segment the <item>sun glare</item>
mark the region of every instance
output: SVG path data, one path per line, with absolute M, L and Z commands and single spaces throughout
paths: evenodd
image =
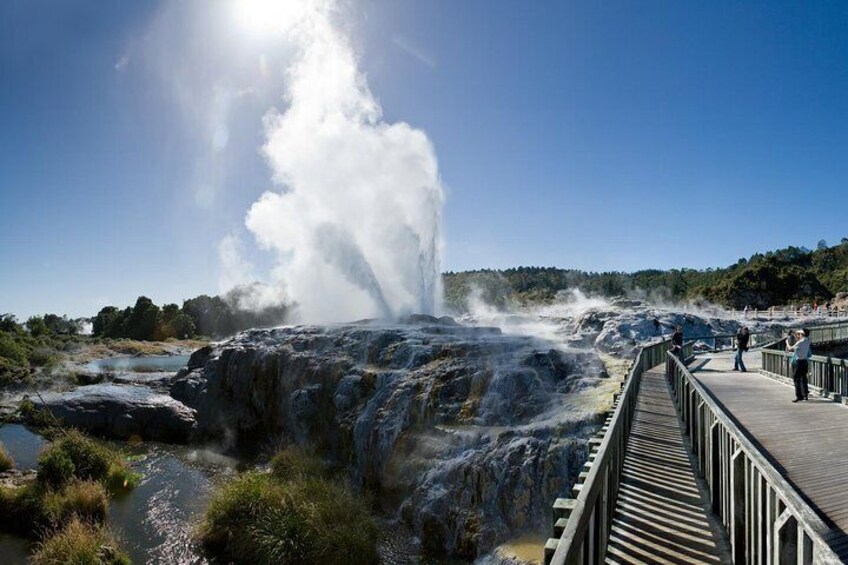
M 306 5 L 306 0 L 236 0 L 234 4 L 237 18 L 240 24 L 250 33 L 256 35 L 263 35 L 275 33 L 282 33 L 289 29 L 304 13 Z

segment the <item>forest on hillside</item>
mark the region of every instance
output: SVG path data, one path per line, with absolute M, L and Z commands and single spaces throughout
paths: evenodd
M 751 307 L 763 309 L 773 306 L 816 302 L 823 304 L 841 292 L 848 292 L 848 238 L 843 238 L 838 245 L 831 246 L 820 240 L 816 250 L 793 246 L 740 259 L 734 264 L 723 268 L 658 270 L 651 269 L 634 272 L 594 272 L 548 267 L 520 267 L 501 270 L 488 269 L 459 272 L 449 272 L 444 275 L 445 299 L 449 308 L 460 312 L 467 309 L 469 293 L 476 291 L 483 300 L 490 304 L 503 307 L 510 303 L 543 303 L 552 301 L 560 291 L 577 288 L 588 294 L 607 297 L 620 296 L 634 296 L 666 301 L 703 300 L 733 308 Z

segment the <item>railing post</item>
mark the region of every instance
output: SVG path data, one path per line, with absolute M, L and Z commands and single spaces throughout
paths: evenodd
M 732 547 L 732 555 L 734 563 L 745 563 L 746 557 L 746 486 L 745 459 L 742 449 L 737 449 L 732 456 L 731 475 L 732 506 L 730 528 L 730 540 Z

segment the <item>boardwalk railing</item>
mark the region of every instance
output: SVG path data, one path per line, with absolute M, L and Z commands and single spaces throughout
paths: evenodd
M 622 384 L 622 392 L 616 394 L 614 409 L 596 438 L 590 439 L 590 454 L 577 482 L 572 489 L 573 498 L 559 498 L 554 504 L 554 537 L 548 540 L 545 549 L 545 563 L 559 565 L 580 563 L 590 565 L 604 562 L 606 555 L 613 515 L 622 475 L 625 452 L 633 421 L 642 375 L 646 370 L 664 363 L 671 346 L 669 339 L 641 348 L 626 379 Z M 684 345 L 683 358 L 692 356 L 692 343 Z
M 703 350 L 705 347 L 715 352 L 721 350 L 734 349 L 737 343 L 736 334 L 717 334 L 708 336 L 698 336 L 689 338 L 695 345 L 695 350 Z M 750 333 L 749 347 L 758 347 L 773 343 L 777 339 L 781 336 L 781 331 L 777 329 L 768 331 L 754 332 Z
M 676 407 L 700 470 L 709 487 L 712 509 L 728 533 L 734 563 L 781 564 L 842 563 L 826 541 L 834 534 L 819 517 L 731 420 L 680 360 L 669 355 L 668 374 Z
M 813 355 L 809 362 L 808 379 L 810 387 L 821 394 L 845 402 L 848 398 L 848 360 L 820 355 Z M 785 338 L 774 342 L 762 350 L 762 369 L 769 376 L 776 376 L 786 380 L 791 380 L 793 371 L 790 361 L 792 354 L 785 350 Z M 848 323 L 812 327 L 808 329 L 809 338 L 814 347 L 848 341 Z
M 804 308 L 796 309 L 781 307 L 774 307 L 761 310 L 730 310 L 729 312 L 741 318 L 748 319 L 767 319 L 771 320 L 792 319 L 808 319 L 812 318 L 833 319 L 844 318 L 848 317 L 848 308 L 841 308 L 841 309 L 821 307 L 821 309 Z

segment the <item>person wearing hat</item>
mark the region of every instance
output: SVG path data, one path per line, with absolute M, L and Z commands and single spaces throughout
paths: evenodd
M 807 375 L 809 366 L 809 359 L 812 355 L 810 343 L 805 330 L 798 330 L 798 341 L 793 345 L 787 345 L 787 351 L 793 351 L 794 366 L 793 377 L 796 398 L 792 402 L 807 401 L 809 392 Z

